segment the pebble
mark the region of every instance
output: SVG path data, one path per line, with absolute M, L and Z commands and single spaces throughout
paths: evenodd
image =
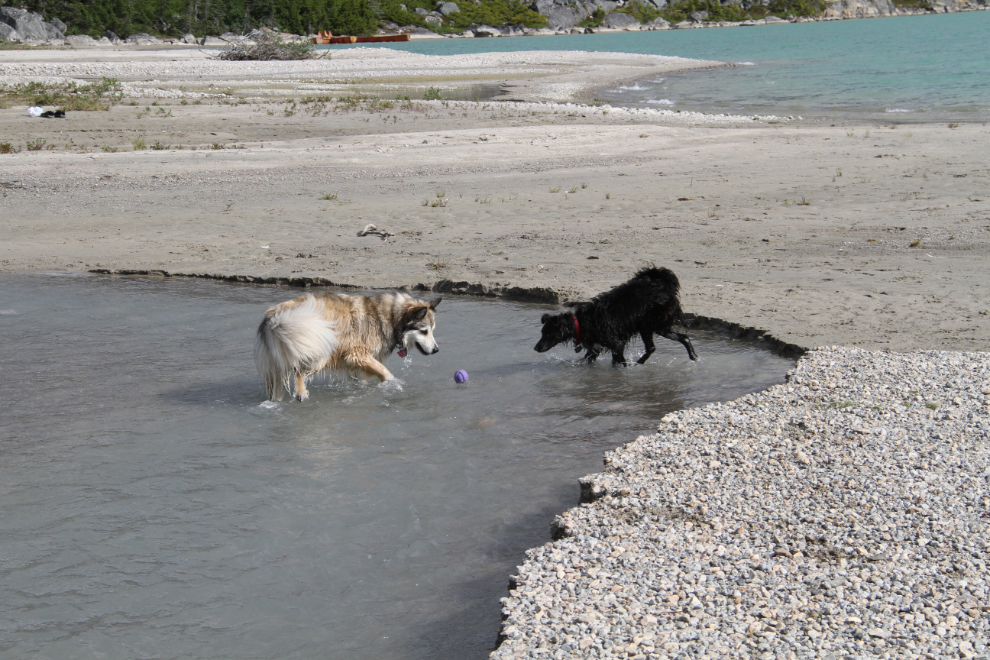
M 986 657 L 990 638 L 990 395 L 990 353 L 924 352 L 901 354 L 832 347 L 806 353 L 783 385 L 727 403 L 673 413 L 664 417 L 658 431 L 605 455 L 606 471 L 580 479 L 584 503 L 558 517 L 552 526 L 556 540 L 529 551 L 503 604 L 503 640 L 491 658 L 564 658 L 579 652 L 586 658 L 899 658 Z

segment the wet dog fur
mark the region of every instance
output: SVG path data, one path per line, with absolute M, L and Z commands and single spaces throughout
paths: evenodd
M 574 304 L 573 312 L 542 315 L 542 337 L 535 347 L 538 352 L 546 352 L 558 344 L 574 341 L 576 352 L 587 351 L 583 359 L 594 362 L 604 349 L 611 352 L 613 365 L 627 365 L 624 353 L 628 341 L 637 333 L 642 338 L 646 351 L 636 362 L 643 365 L 655 350 L 654 334 L 680 342 L 687 349 L 690 360 L 696 360 L 697 356 L 688 336 L 672 330 L 673 325 L 681 321 L 683 316 L 679 301 L 679 281 L 671 270 L 651 266 L 640 270 L 629 281 L 595 297 L 592 301 Z
M 400 292 L 390 292 L 371 297 L 328 293 L 307 294 L 268 308 L 258 329 L 255 347 L 255 361 L 269 398 L 274 401 L 280 400 L 284 389 L 301 402 L 308 397 L 306 382 L 321 371 L 340 372 L 367 381 L 388 381 L 394 378 L 383 363 L 397 346 L 408 351 L 415 347 L 424 355 L 437 353 L 439 348 L 433 334 L 435 323 L 435 310 L 441 299 L 422 301 Z

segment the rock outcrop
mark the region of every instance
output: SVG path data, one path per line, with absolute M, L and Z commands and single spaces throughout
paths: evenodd
M 52 22 L 46 22 L 42 15 L 21 8 L 11 7 L 0 7 L 0 26 L 0 38 L 7 40 L 24 43 L 61 42 L 64 38 L 65 24 L 56 19 Z
M 615 29 L 640 29 L 640 21 L 628 13 L 613 12 L 608 14 L 602 22 L 601 26 L 606 28 Z
M 824 18 L 842 18 L 842 19 L 875 17 L 896 15 L 897 11 L 892 0 L 834 0 L 829 3 L 824 13 Z

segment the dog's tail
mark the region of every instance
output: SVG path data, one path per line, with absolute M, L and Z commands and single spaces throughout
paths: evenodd
M 679 295 L 679 290 L 680 286 L 679 281 L 675 274 L 667 268 L 651 266 L 642 269 L 636 273 L 635 278 L 648 280 L 662 286 L 675 298 Z
M 317 367 L 319 363 L 333 353 L 339 342 L 334 323 L 326 318 L 324 305 L 312 295 L 307 295 L 301 304 L 290 307 L 277 306 L 271 315 L 266 315 L 259 327 L 255 345 L 255 361 L 270 400 L 280 400 L 282 390 L 290 391 L 293 372 L 298 371 L 305 373 Z

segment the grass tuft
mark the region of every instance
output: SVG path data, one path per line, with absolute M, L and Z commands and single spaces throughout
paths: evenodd
M 73 82 L 50 83 L 36 82 L 0 86 L 0 108 L 6 108 L 16 105 L 49 106 L 68 111 L 105 111 L 121 101 L 123 94 L 121 84 L 115 79 L 103 77 L 100 81 L 84 85 Z

